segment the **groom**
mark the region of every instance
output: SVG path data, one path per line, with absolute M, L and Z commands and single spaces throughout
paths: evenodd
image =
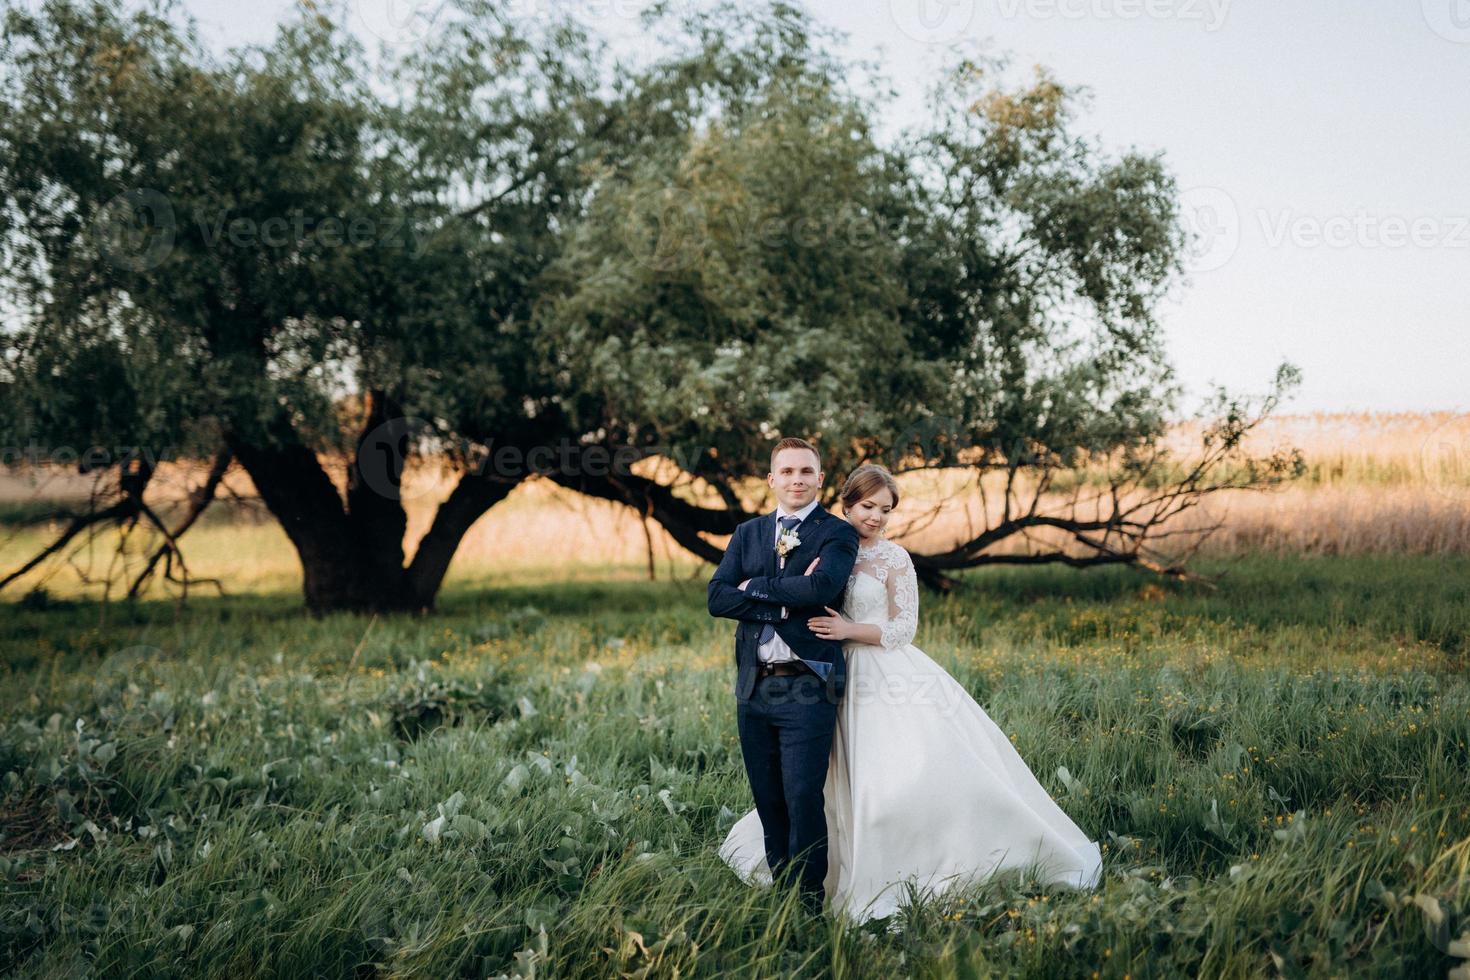
M 806 908 L 820 913 L 828 864 L 827 828 L 823 792 L 838 707 L 845 686 L 846 665 L 841 642 L 817 637 L 808 627 L 808 617 L 829 615 L 825 607 L 840 607 L 858 549 L 858 534 L 849 522 L 827 512 L 816 501 L 823 479 L 817 450 L 803 439 L 784 438 L 774 448 L 767 480 L 779 503 L 775 512 L 739 524 L 708 587 L 708 612 L 738 621 L 735 640 L 737 719 L 744 763 L 764 833 L 767 863 L 776 881 L 796 879 Z

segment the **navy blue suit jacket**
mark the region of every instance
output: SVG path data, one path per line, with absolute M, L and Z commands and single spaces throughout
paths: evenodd
M 846 664 L 841 641 L 816 637 L 806 622 L 811 616 L 828 616 L 825 607 L 840 609 L 857 554 L 859 536 L 850 523 L 829 513 L 819 503 L 796 529 L 802 544 L 787 555 L 784 569 L 779 567 L 775 552 L 776 520 L 775 511 L 739 524 L 708 587 L 708 609 L 711 615 L 738 620 L 735 641 L 736 678 L 735 693 L 738 700 L 748 700 L 754 689 L 759 662 L 757 651 L 762 624 L 771 623 L 802 664 L 823 680 L 826 700 L 836 704 L 845 690 Z M 815 557 L 823 559 L 810 577 L 802 574 Z M 781 606 L 787 606 L 788 618 L 781 619 Z M 746 579 L 751 580 L 744 591 L 738 587 Z

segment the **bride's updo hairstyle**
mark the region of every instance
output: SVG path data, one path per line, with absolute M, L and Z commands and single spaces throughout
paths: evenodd
M 879 464 L 868 463 L 859 466 L 850 473 L 841 491 L 840 500 L 845 512 L 881 488 L 886 486 L 892 495 L 895 508 L 900 498 L 898 486 L 893 476 L 887 468 Z

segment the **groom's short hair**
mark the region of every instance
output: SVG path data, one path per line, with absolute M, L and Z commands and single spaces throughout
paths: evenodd
M 795 437 L 786 437 L 779 441 L 773 449 L 771 454 L 770 471 L 774 472 L 776 464 L 776 457 L 779 452 L 786 449 L 801 449 L 811 452 L 817 460 L 817 469 L 821 470 L 821 458 L 815 446 L 811 443 L 803 439 Z

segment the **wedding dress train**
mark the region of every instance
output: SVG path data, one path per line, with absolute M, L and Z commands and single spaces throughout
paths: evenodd
M 1101 851 L 1044 790 L 1005 734 L 954 678 L 911 642 L 917 628 L 918 590 L 912 562 L 905 549 L 885 539 L 859 549 L 842 611 L 849 620 L 881 626 L 881 646 L 846 642 L 847 687 L 839 709 L 824 794 L 829 840 L 829 861 L 824 891 L 832 906 L 857 921 L 893 914 L 908 894 L 907 883 L 934 894 L 1006 869 L 1032 867 L 1046 883 L 1091 889 L 1101 877 Z M 718 852 L 747 883 L 770 883 L 759 814 L 753 808 L 735 822 Z

